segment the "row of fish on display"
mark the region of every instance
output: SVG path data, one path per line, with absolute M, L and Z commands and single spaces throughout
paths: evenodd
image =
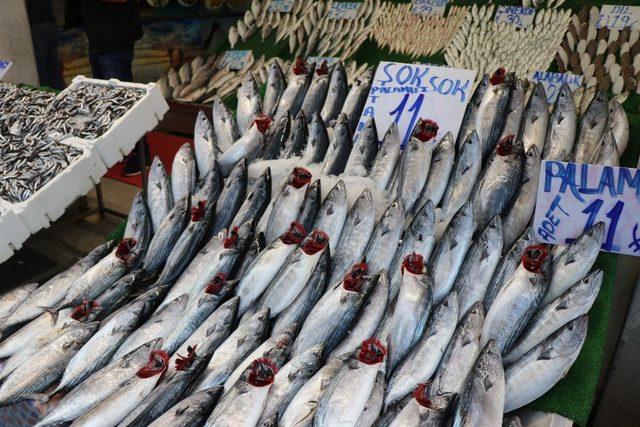
M 9 84 L 0 84 L 0 177 L 0 197 L 7 202 L 16 203 L 25 201 L 52 179 L 58 175 L 82 154 L 82 150 L 71 145 L 60 142 L 64 138 L 72 136 L 92 141 L 106 132 L 118 118 L 122 117 L 146 91 L 139 89 L 117 86 L 82 83 L 57 94 L 19 87 Z
M 26 285 L 4 295 L 0 301 L 0 357 L 8 358 L 1 373 L 0 402 L 5 405 L 29 398 L 45 402 L 55 396 L 39 425 L 142 425 L 165 426 L 343 425 L 382 426 L 465 424 L 501 426 L 503 415 L 530 403 L 553 387 L 570 369 L 587 337 L 587 314 L 598 293 L 604 273 L 591 270 L 604 237 L 604 224 L 598 223 L 567 246 L 553 248 L 535 243 L 531 226 L 541 154 L 557 146 L 576 155 L 603 147 L 621 119 L 609 112 L 606 97 L 596 96 L 582 119 L 570 115 L 572 96 L 560 96 L 550 116 L 542 86 L 538 85 L 526 101 L 522 83 L 502 70 L 482 79 L 468 105 L 458 137 L 438 134 L 438 123 L 421 119 L 403 151 L 397 126 L 392 125 L 380 139 L 372 118 L 354 141 L 352 137 L 374 76 L 369 68 L 348 89 L 342 64 L 310 70 L 298 61 L 298 71 L 286 84 L 278 67 L 271 67 L 264 100 L 249 76 L 239 90 L 235 118 L 221 101 L 213 105 L 213 122 L 200 113 L 194 132 L 194 149 L 183 145 L 174 159 L 170 178 L 158 158 L 151 165 L 148 194 L 135 197 L 122 242 L 101 245 L 66 271 L 42 285 Z M 574 127 L 575 142 L 567 136 L 565 126 Z
M 224 4 L 226 0 L 204 0 L 203 2 L 204 6 L 208 9 L 213 10 L 221 8 Z M 165 7 L 169 4 L 170 0 L 147 0 L 147 3 L 151 6 L 157 8 Z M 177 2 L 180 6 L 187 7 L 192 7 L 198 4 L 198 0 L 177 0 Z M 228 1 L 229 7 L 237 7 L 236 2 L 232 1 Z

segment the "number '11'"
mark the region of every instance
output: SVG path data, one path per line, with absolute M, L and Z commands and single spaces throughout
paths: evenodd
M 610 219 L 610 223 L 605 241 L 602 246 L 605 251 L 619 250 L 619 247 L 613 245 L 616 230 L 622 210 L 624 206 L 624 201 L 618 201 L 610 211 L 605 216 Z M 587 206 L 581 213 L 589 214 L 585 225 L 584 230 L 588 230 L 593 226 L 599 212 L 604 202 L 602 199 L 596 199 Z
M 402 147 L 409 138 L 412 132 L 417 121 L 418 117 L 424 98 L 424 94 L 419 94 L 415 102 L 408 108 L 407 112 L 413 112 L 413 115 L 411 116 L 411 120 L 402 141 Z M 388 114 L 395 115 L 394 123 L 398 124 L 399 123 L 404 112 L 410 94 L 405 94 L 398 106 Z

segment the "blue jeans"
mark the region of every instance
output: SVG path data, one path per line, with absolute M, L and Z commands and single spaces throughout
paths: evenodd
M 103 53 L 96 54 L 90 53 L 89 58 L 93 76 L 94 78 L 107 80 L 113 78 L 123 81 L 130 82 L 133 80 L 132 73 L 132 65 L 134 53 L 133 45 L 132 47 L 125 49 Z

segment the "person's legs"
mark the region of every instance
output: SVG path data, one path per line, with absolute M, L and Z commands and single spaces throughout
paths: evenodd
M 61 90 L 64 89 L 65 85 L 63 74 L 62 65 L 59 60 L 58 54 L 59 36 L 59 31 L 55 24 L 50 22 L 51 42 L 47 54 L 47 67 L 50 80 L 50 87 Z
M 37 24 L 31 26 L 31 30 L 32 40 L 39 79 L 40 86 L 50 86 L 50 82 L 48 74 L 47 61 L 47 51 L 49 43 L 47 37 L 45 26 L 47 24 Z

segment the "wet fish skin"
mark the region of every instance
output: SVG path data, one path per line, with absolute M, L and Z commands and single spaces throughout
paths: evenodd
M 503 216 L 504 247 L 511 247 L 518 238 L 523 233 L 530 222 L 534 211 L 539 179 L 541 159 L 537 147 L 532 146 L 526 153 L 525 162 L 517 196 L 514 199 L 513 204 Z
M 616 142 L 619 154 L 622 155 L 625 151 L 627 147 L 629 138 L 629 122 L 626 113 L 619 102 L 612 100 L 609 105 L 609 118 L 607 127 L 612 131 Z
M 183 198 L 191 193 L 195 187 L 197 179 L 196 178 L 197 168 L 193 152 L 189 144 L 185 143 L 178 151 L 175 156 L 173 161 L 171 179 L 173 200 L 176 204 Z
M 271 198 L 272 180 L 270 168 L 267 167 L 254 184 L 252 190 L 247 196 L 231 222 L 231 224 L 243 224 L 250 220 L 257 224 L 266 210 Z
M 5 318 L 15 311 L 18 306 L 29 297 L 30 294 L 39 286 L 38 283 L 29 283 L 8 291 L 3 292 L 0 298 L 0 318 Z
M 470 248 L 461 267 L 453 287 L 454 291 L 458 293 L 460 304 L 460 316 L 464 315 L 474 303 L 483 301 L 487 287 L 502 256 L 503 238 L 503 233 L 502 222 L 499 216 L 496 216 L 480 235 L 475 239 Z
M 372 84 L 374 75 L 374 67 L 370 67 L 359 75 L 347 94 L 340 112 L 346 114 L 352 132 L 355 132 L 359 120 Z
M 337 118 L 346 98 L 348 89 L 347 78 L 342 61 L 337 61 L 332 67 L 331 76 L 327 91 L 327 95 L 321 110 L 321 117 L 325 123 L 330 123 Z
M 240 134 L 235 119 L 232 115 L 219 96 L 215 95 L 214 97 L 212 110 L 213 126 L 213 131 L 220 150 L 224 153 L 231 147 L 234 142 L 240 138 Z
M 383 269 L 388 270 L 395 253 L 397 249 L 399 240 L 402 233 L 404 218 L 404 210 L 400 199 L 396 199 L 388 207 L 376 225 L 365 250 L 365 258 L 367 262 L 370 274 L 376 274 Z
M 288 111 L 292 116 L 296 116 L 301 107 L 308 89 L 311 82 L 311 75 L 304 70 L 301 74 L 292 74 L 285 89 L 280 98 L 274 117 L 276 121 Z
M 163 220 L 173 207 L 174 200 L 170 182 L 163 164 L 157 155 L 153 160 L 148 177 L 147 204 L 148 204 L 154 233 L 158 230 Z
M 302 161 L 308 164 L 322 162 L 324 159 L 330 144 L 326 126 L 319 114 L 317 113 L 313 116 L 309 126 L 309 135 L 307 141 L 306 148 L 302 158 Z
M 280 154 L 279 158 L 287 158 L 299 156 L 304 152 L 308 137 L 308 127 L 307 120 L 303 112 L 299 111 L 292 123 L 291 130 L 288 138 L 285 142 Z
M 258 86 L 252 73 L 248 72 L 246 75 L 240 87 L 237 92 L 238 101 L 236 115 L 236 120 L 240 134 L 242 135 L 246 133 L 252 123 L 254 117 L 263 110 Z
M 344 171 L 352 151 L 353 142 L 351 132 L 348 126 L 345 115 L 340 115 L 334 126 L 333 138 L 328 149 L 324 159 L 325 163 L 322 172 L 325 175 L 340 175 Z
M 492 153 L 501 131 L 508 103 L 511 87 L 512 85 L 510 81 L 496 84 L 491 84 L 486 90 L 477 111 L 475 127 L 480 142 L 482 154 L 482 158 L 487 158 Z
M 603 278 L 603 270 L 596 270 L 580 280 L 548 305 L 540 310 L 531 320 L 508 354 L 504 356 L 505 366 L 516 362 L 526 353 L 544 340 L 563 325 L 587 313 L 593 304 L 598 294 Z
M 420 195 L 412 209 L 411 214 L 415 215 L 417 210 L 423 207 L 428 200 L 431 200 L 434 206 L 438 206 L 444 195 L 455 161 L 455 144 L 452 133 L 448 132 L 433 148 L 429 173 L 426 182 Z
M 297 221 L 299 223 L 303 226 L 304 230 L 311 230 L 318 214 L 322 202 L 321 185 L 321 180 L 318 179 L 308 186 L 303 200 L 300 206 Z
M 344 170 L 347 175 L 352 176 L 367 176 L 369 173 L 377 153 L 379 145 L 378 140 L 377 129 L 375 120 L 372 116 L 365 124 L 357 139 L 353 142 L 353 146 L 347 160 Z M 338 117 L 338 120 L 335 126 L 348 126 L 348 120 L 346 115 L 343 114 Z
M 545 159 L 563 161 L 568 158 L 572 152 L 575 139 L 578 121 L 576 107 L 573 94 L 567 84 L 563 84 L 555 101 L 553 111 L 549 119 L 549 124 L 546 139 L 542 156 Z
M 399 159 L 401 154 L 401 143 L 397 124 L 392 123 L 389 127 L 384 136 L 382 144 L 379 148 L 369 173 L 369 177 L 375 181 L 380 189 L 385 189 L 392 179 Z
M 329 192 L 324 199 L 318 211 L 313 227 L 315 229 L 322 230 L 328 234 L 329 238 L 329 243 L 330 253 L 334 252 L 346 220 L 348 208 L 347 197 L 347 189 L 344 180 L 339 180 Z
M 494 340 L 490 340 L 481 352 L 476 363 L 458 400 L 453 416 L 453 426 L 470 425 L 501 425 L 505 398 L 505 382 L 501 354 Z
M 385 388 L 385 377 L 383 371 L 378 371 L 373 388 L 366 405 L 356 424 L 356 427 L 371 427 L 377 419 L 382 407 Z
M 265 136 L 265 145 L 263 150 L 259 157 L 266 160 L 274 159 L 278 158 L 288 139 L 291 131 L 291 123 L 292 119 L 290 114 L 286 114 L 270 127 Z
M 466 107 L 458 134 L 456 146 L 459 147 L 465 142 L 472 131 L 476 129 L 476 120 L 479 108 L 485 93 L 490 85 L 488 74 L 484 74 L 483 78 L 479 82 L 474 90 L 473 94 Z
M 319 66 L 316 69 L 304 98 L 303 102 L 300 108 L 304 113 L 307 118 L 314 117 L 316 114 L 320 114 L 326 99 L 331 75 L 325 64 L 325 67 Z
M 523 142 L 525 153 L 533 145 L 538 147 L 539 152 L 543 153 L 549 120 L 549 110 L 546 93 L 544 87 L 540 81 L 535 86 L 533 92 L 530 96 L 526 106 L 519 133 L 517 138 Z
M 551 268 L 551 278 L 547 292 L 542 302 L 542 306 L 546 306 L 553 300 L 566 291 L 570 286 L 589 272 L 597 257 L 605 235 L 605 223 L 599 222 L 584 232 L 573 241 L 570 245 L 554 258 Z
M 285 78 L 282 69 L 275 59 L 270 66 L 263 103 L 263 109 L 266 114 L 270 116 L 273 116 L 286 86 Z
M 268 125 L 272 120 L 266 116 L 258 115 L 251 126 L 245 134 L 234 142 L 232 146 L 219 157 L 218 162 L 221 171 L 224 177 L 229 175 L 237 164 L 245 158 L 248 163 L 258 156 L 264 148 L 265 135 L 268 129 Z
M 607 166 L 619 167 L 620 156 L 614 134 L 611 130 L 606 130 L 599 147 L 589 163 Z
M 508 105 L 505 113 L 506 115 L 502 131 L 498 140 L 499 140 L 506 136 L 513 135 L 517 135 L 519 131 L 525 109 L 525 102 L 526 92 L 525 81 L 518 79 L 514 84 L 511 91 Z
M 277 196 L 273 201 L 273 206 L 267 224 L 267 228 L 265 234 L 266 242 L 271 243 L 285 231 L 289 228 L 290 224 L 297 218 L 298 211 L 304 199 L 307 187 L 311 179 L 311 174 L 304 170 L 297 170 L 295 167 L 287 182 L 283 184 Z
M 203 425 L 222 394 L 223 389 L 220 385 L 194 393 L 183 399 L 167 411 L 152 422 L 148 426 L 159 427 L 194 427 Z
M 572 161 L 580 163 L 584 163 L 589 162 L 597 148 L 608 126 L 608 97 L 606 92 L 599 90 L 589 105 L 585 113 L 581 118 L 578 128 L 578 134 L 573 148 Z
M 233 168 L 228 176 L 225 180 L 225 184 L 221 192 L 216 206 L 215 218 L 209 235 L 212 236 L 218 233 L 225 228 L 229 228 L 234 225 L 239 225 L 243 223 L 232 224 L 231 222 L 240 208 L 245 199 L 248 177 L 247 160 L 242 158 Z
M 411 211 L 418 198 L 421 194 L 427 179 L 430 167 L 434 142 L 431 138 L 425 142 L 415 137 L 411 137 L 403 149 L 398 168 L 398 183 L 397 196 L 401 198 L 404 206 L 407 211 Z
M 197 168 L 199 176 L 202 177 L 206 175 L 212 168 L 220 152 L 214 139 L 211 124 L 202 110 L 200 110 L 197 115 L 194 130 L 194 151 Z
M 449 406 L 453 398 L 451 395 L 439 396 L 434 396 L 430 395 L 428 384 L 425 384 L 423 394 L 426 398 L 426 402 L 420 402 L 412 395 L 407 396 L 407 402 L 400 408 L 393 408 L 398 412 L 394 419 L 390 420 L 385 420 L 375 425 L 378 427 L 384 425 L 392 427 L 399 427 L 411 425 L 418 425 L 428 427 L 436 427 L 444 425 L 449 416 Z M 391 411 L 389 415 L 394 414 Z M 414 394 L 418 392 L 417 389 Z
M 567 372 L 579 354 L 586 338 L 588 322 L 588 316 L 584 315 L 569 322 L 540 344 L 531 350 L 518 361 L 505 370 L 505 379 L 506 387 L 504 411 L 509 412 L 527 404 L 544 394 L 560 380 Z

